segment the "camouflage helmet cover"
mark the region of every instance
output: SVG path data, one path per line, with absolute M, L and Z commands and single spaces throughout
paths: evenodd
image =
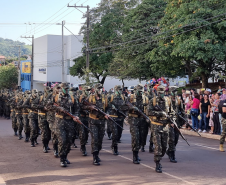
M 84 91 L 90 91 L 91 89 L 91 87 L 89 86 L 85 86 L 81 89 Z
M 115 91 L 122 90 L 122 89 L 121 85 L 117 85 L 114 87 Z
M 144 91 L 144 86 L 142 84 L 138 84 L 138 85 L 134 87 L 134 90 L 140 91 Z
M 157 92 L 164 93 L 166 89 L 164 86 L 161 85 L 157 87 Z
M 104 88 L 103 87 L 102 84 L 98 83 L 94 86 L 94 88 L 95 90 L 100 89 Z

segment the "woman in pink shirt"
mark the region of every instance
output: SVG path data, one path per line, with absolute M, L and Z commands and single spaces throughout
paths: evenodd
M 195 127 L 198 131 L 199 127 L 199 122 L 198 118 L 199 112 L 199 103 L 200 105 L 199 95 L 200 94 L 196 93 L 194 94 L 194 98 L 191 104 L 192 108 L 191 111 L 192 125 L 194 129 Z

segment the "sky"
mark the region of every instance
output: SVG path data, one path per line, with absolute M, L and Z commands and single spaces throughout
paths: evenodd
M 56 24 L 63 21 L 67 22 L 65 26 L 74 34 L 77 35 L 82 25 L 86 20 L 81 18 L 84 16 L 82 12 L 86 13 L 86 8 L 81 8 L 78 10 L 74 8 L 68 8 L 67 5 L 69 2 L 72 7 L 74 5 L 81 6 L 82 3 L 84 7 L 89 4 L 90 8 L 96 7 L 100 0 L 0 0 L 1 9 L 0 20 L 0 37 L 14 40 L 18 40 L 25 43 L 30 45 L 32 43 L 28 40 L 20 37 L 23 36 L 30 36 L 34 35 L 35 38 L 48 34 L 61 35 L 62 31 L 61 26 Z M 71 35 L 71 33 L 64 28 L 64 35 Z

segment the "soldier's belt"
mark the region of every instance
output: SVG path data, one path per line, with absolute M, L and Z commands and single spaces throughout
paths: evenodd
M 163 124 L 161 123 L 151 121 L 151 124 L 163 126 Z
M 82 114 L 79 116 L 84 117 L 89 117 L 89 115 L 82 115 Z
M 117 118 L 119 117 L 116 115 L 110 115 L 110 117 Z
M 89 118 L 91 118 L 95 120 L 102 120 L 106 118 L 97 118 L 96 115 L 92 114 L 89 114 Z
M 46 115 L 46 113 L 40 113 L 39 111 L 38 115 Z
M 11 111 L 16 111 L 13 109 L 11 109 Z
M 55 117 L 63 119 L 63 116 L 61 115 L 57 115 L 56 113 Z
M 23 113 L 16 113 L 16 115 L 21 114 Z
M 65 119 L 73 119 L 69 116 L 65 116 Z
M 23 115 L 28 115 L 30 113 L 23 113 Z
M 157 117 L 155 116 L 149 116 L 148 115 L 149 119 L 153 120 L 157 120 Z M 165 118 L 161 118 L 158 120 L 163 121 L 168 120 Z
M 129 114 L 130 117 L 133 117 L 138 118 L 139 116 L 135 114 Z
M 35 111 L 31 111 L 30 109 L 30 112 L 37 114 L 39 113 Z

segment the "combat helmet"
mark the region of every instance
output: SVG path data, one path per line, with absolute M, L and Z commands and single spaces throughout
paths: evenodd
M 60 86 L 62 90 L 63 94 L 68 94 L 69 86 L 67 83 L 61 83 Z

